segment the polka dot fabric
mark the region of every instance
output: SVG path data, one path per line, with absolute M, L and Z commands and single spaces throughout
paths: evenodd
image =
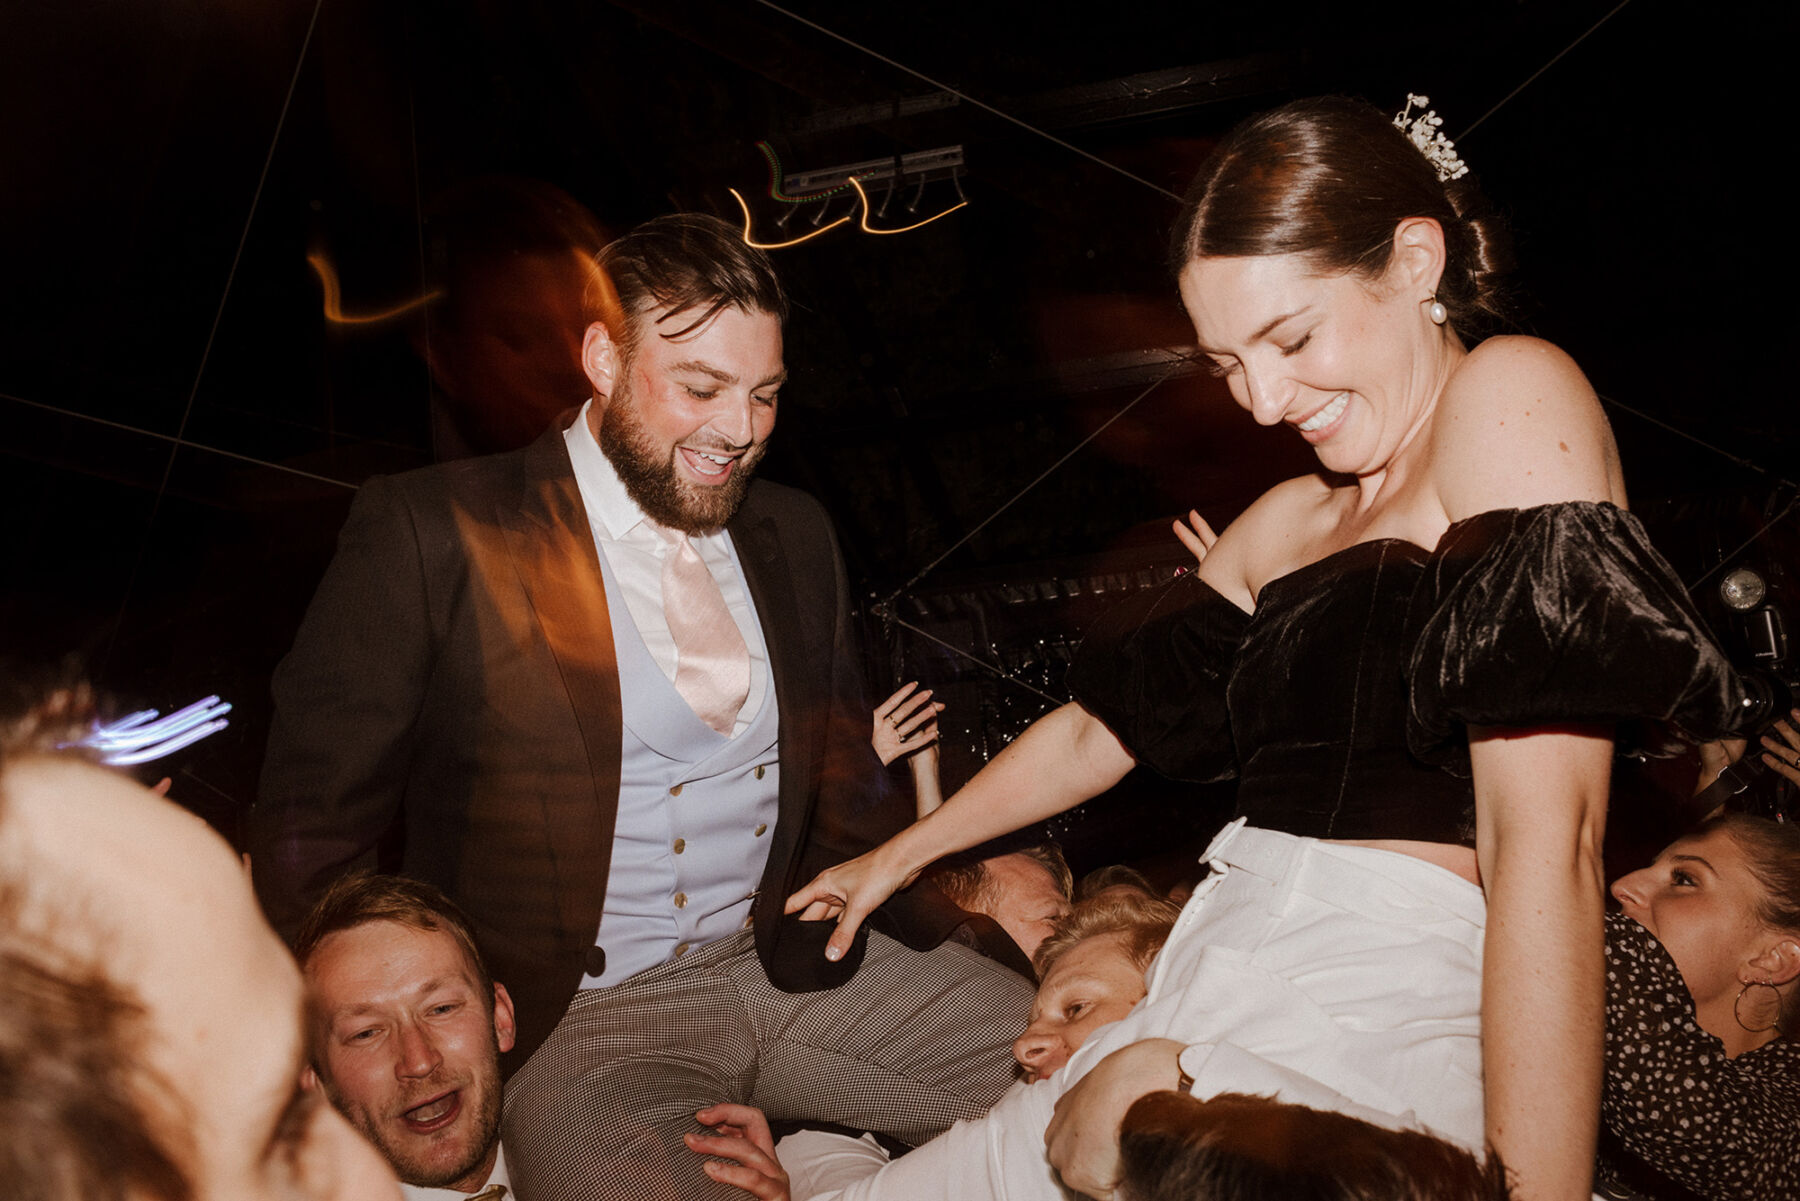
M 1729 1060 L 1720 1041 L 1697 1025 L 1694 1005 L 1674 963 L 1661 943 L 1633 919 L 1615 913 L 1607 917 L 1606 1073 L 1603 1094 L 1603 1121 L 1612 1142 L 1629 1152 L 1616 1160 L 1603 1152 L 1596 1184 L 1602 1196 L 1702 1196 L 1710 1200 L 1800 1201 L 1800 1045 L 1781 1039 Z M 1647 1190 L 1641 1169 L 1646 1165 L 1682 1187 Z

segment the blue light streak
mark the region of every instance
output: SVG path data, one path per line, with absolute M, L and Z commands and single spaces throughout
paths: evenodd
M 131 766 L 159 759 L 191 745 L 227 727 L 229 723 L 224 715 L 232 710 L 231 704 L 214 695 L 207 697 L 165 717 L 153 709 L 139 711 L 104 725 L 99 725 L 77 743 L 99 753 L 103 762 L 113 766 Z

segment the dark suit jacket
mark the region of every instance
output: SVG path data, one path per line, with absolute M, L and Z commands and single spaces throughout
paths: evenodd
M 274 683 L 275 719 L 250 836 L 256 887 L 275 926 L 289 935 L 331 878 L 356 867 L 392 867 L 439 885 L 466 909 L 495 978 L 505 982 L 518 1007 L 519 1043 L 507 1066 L 520 1065 L 560 1018 L 582 975 L 604 905 L 621 767 L 621 703 L 606 597 L 594 542 L 559 428 L 523 450 L 369 480 L 356 500 L 333 560 Z M 729 527 L 763 626 L 780 717 L 779 815 L 754 912 L 757 949 L 773 983 L 792 992 L 834 986 L 853 973 L 859 955 L 831 965 L 821 954 L 831 923 L 796 923 L 779 912 L 787 894 L 821 868 L 868 848 L 906 822 L 905 807 L 879 787 L 850 629 L 844 572 L 829 521 L 815 501 L 792 490 L 758 480 Z

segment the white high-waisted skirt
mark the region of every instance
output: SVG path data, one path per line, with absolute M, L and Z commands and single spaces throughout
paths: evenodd
M 984 1120 L 963 1123 L 856 1184 L 825 1196 L 852 1199 L 1061 1201 L 1065 1196 L 1045 1158 L 1043 1135 L 1058 1098 L 1106 1055 L 1141 1039 L 1164 1038 L 1211 1048 L 1196 1076 L 1196 1096 L 1243 1091 L 1429 1131 L 1480 1153 L 1484 1142 L 1480 1065 L 1479 1010 L 1485 904 L 1479 888 L 1447 870 L 1403 854 L 1338 844 L 1245 827 L 1238 821 L 1226 827 L 1205 854 L 1214 869 L 1188 902 L 1149 973 L 1147 996 L 1125 1019 L 1098 1032 L 1052 1078 L 1010 1090 Z

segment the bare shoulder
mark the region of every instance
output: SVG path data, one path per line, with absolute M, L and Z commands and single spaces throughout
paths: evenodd
M 1268 490 L 1226 528 L 1200 568 L 1200 576 L 1217 591 L 1248 611 L 1263 583 L 1307 559 L 1307 551 L 1330 516 L 1329 504 L 1334 490 L 1325 477 L 1315 474 L 1289 479 Z
M 1594 393 L 1581 369 L 1568 354 L 1552 343 L 1537 337 L 1513 335 L 1488 338 L 1467 355 L 1457 373 L 1452 385 L 1473 392 L 1522 384 L 1529 384 L 1556 391 L 1567 399 L 1595 400 Z
M 1446 512 L 1452 521 L 1493 508 L 1520 507 L 1571 500 L 1625 502 L 1622 476 L 1610 427 L 1594 390 L 1572 358 L 1551 343 L 1532 337 L 1497 337 L 1484 342 L 1467 356 L 1445 388 L 1432 436 L 1433 477 Z

